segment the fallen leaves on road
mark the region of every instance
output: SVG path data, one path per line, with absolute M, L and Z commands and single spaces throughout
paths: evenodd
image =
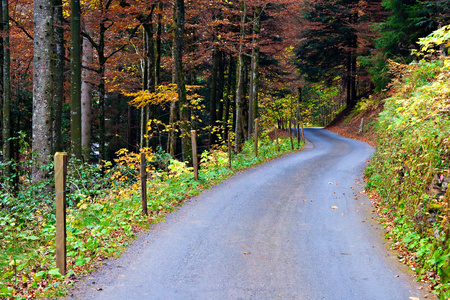
M 338 207 L 336 206 L 331 206 L 331 209 L 338 209 Z

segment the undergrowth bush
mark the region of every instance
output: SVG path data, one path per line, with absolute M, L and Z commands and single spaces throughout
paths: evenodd
M 68 169 L 67 220 L 67 275 L 62 276 L 56 267 L 55 256 L 55 217 L 54 196 L 47 186 L 54 186 L 53 179 L 35 184 L 26 182 L 18 193 L 2 192 L 0 196 L 0 298 L 12 299 L 55 298 L 65 295 L 67 286 L 74 278 L 84 275 L 109 257 L 120 255 L 126 245 L 135 237 L 137 232 L 147 229 L 150 223 L 160 221 L 166 213 L 171 212 L 187 198 L 197 195 L 203 190 L 231 176 L 234 172 L 268 160 L 291 151 L 289 139 L 280 139 L 279 151 L 275 142 L 265 137 L 260 144 L 258 157 L 254 157 L 252 141 L 245 143 L 241 153 L 233 155 L 233 169 L 228 168 L 228 159 L 226 148 L 221 147 L 201 154 L 201 163 L 198 181 L 194 180 L 191 167 L 172 158 L 160 150 L 153 154 L 150 149 L 143 149 L 148 163 L 146 167 L 149 173 L 148 186 L 148 205 L 149 215 L 144 217 L 142 213 L 140 193 L 139 172 L 140 165 L 139 154 L 129 153 L 124 150 L 119 151 L 115 164 L 105 163 L 101 166 L 93 165 L 70 160 Z M 53 170 L 53 164 L 49 164 L 48 169 Z
M 392 96 L 385 100 L 384 110 L 380 115 L 376 128 L 379 138 L 378 149 L 366 173 L 369 180 L 368 189 L 375 188 L 383 200 L 379 205 L 383 208 L 383 218 L 392 229 L 388 233 L 394 242 L 411 252 L 410 265 L 416 269 L 420 279 L 430 280 L 442 299 L 450 298 L 450 256 L 448 204 L 450 200 L 450 189 L 446 188 L 450 180 L 450 120 L 448 107 L 450 102 L 450 71 L 442 61 L 422 61 L 408 65 L 391 64 L 397 71 L 398 77 L 394 80 Z

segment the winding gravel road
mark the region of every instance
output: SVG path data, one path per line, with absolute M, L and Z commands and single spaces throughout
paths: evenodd
M 381 299 L 408 299 L 413 296 L 422 299 L 425 294 L 407 270 L 399 263 L 395 253 L 387 249 L 379 226 L 371 220 L 370 203 L 361 192 L 364 187 L 359 178 L 373 150 L 368 144 L 348 139 L 323 129 L 310 128 L 305 131 L 309 143 L 304 151 L 288 155 L 239 174 L 186 203 L 179 211 L 167 217 L 167 222 L 154 226 L 150 232 L 141 235 L 138 239 L 120 259 L 108 261 L 103 268 L 76 284 L 70 299 Z

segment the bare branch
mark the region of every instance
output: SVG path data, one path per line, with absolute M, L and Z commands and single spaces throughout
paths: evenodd
M 10 20 L 14 22 L 18 28 L 22 30 L 26 35 L 28 37 L 32 40 L 34 40 L 33 36 L 29 34 L 25 28 L 17 21 L 11 17 L 10 16 Z

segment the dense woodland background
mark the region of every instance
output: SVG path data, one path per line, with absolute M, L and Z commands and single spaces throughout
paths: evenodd
M 289 127 L 327 125 L 334 120 L 334 130 L 358 138 L 376 137 L 377 150 L 366 172 L 368 197 L 374 197 L 374 206 L 392 244 L 403 256 L 401 261 L 414 269 L 418 278 L 429 283 L 428 289 L 443 299 L 450 298 L 450 143 L 449 138 L 450 118 L 449 82 L 450 0 L 273 0 L 189 0 L 69 0 L 0 0 L 0 104 L 1 109 L 0 164 L 0 298 L 14 299 L 57 298 L 67 295 L 67 286 L 108 257 L 117 256 L 138 232 L 161 220 L 189 198 L 233 175 L 238 171 L 301 148 L 301 139 L 277 139 Z M 67 274 L 61 274 L 55 263 L 55 243 L 56 227 L 53 154 L 58 151 L 69 152 L 66 190 Z M 200 156 L 200 173 L 197 181 L 192 172 L 190 134 L 192 128 L 198 132 L 197 152 Z M 253 126 L 257 117 L 262 128 L 258 153 L 254 153 Z M 141 202 L 140 187 L 148 182 L 148 203 Z M 232 139 L 234 153 L 228 158 L 228 138 Z M 139 177 L 144 165 L 149 176 Z M 142 163 L 141 154 L 146 156 L 147 164 Z
M 289 127 L 298 120 L 310 125 L 327 125 L 344 107 L 353 107 L 359 99 L 388 87 L 392 75 L 388 67 L 389 61 L 410 62 L 415 58 L 411 53 L 418 39 L 449 23 L 449 1 L 353 0 L 307 1 L 279 0 L 275 1 L 255 0 L 240 1 L 214 0 L 170 1 L 132 0 L 53 1 L 39 0 L 2 0 L 0 57 L 2 148 L 2 187 L 18 184 L 25 169 L 32 169 L 32 180 L 36 182 L 48 177 L 48 164 L 56 151 L 68 151 L 73 156 L 95 163 L 113 159 L 117 150 L 124 148 L 135 152 L 144 147 L 150 147 L 153 152 L 166 152 L 182 160 L 190 160 L 190 129 L 199 131 L 199 150 L 208 149 L 227 140 L 229 134 L 233 140 L 235 151 L 239 151 L 240 143 L 252 136 L 254 119 L 259 117 L 265 129 Z

